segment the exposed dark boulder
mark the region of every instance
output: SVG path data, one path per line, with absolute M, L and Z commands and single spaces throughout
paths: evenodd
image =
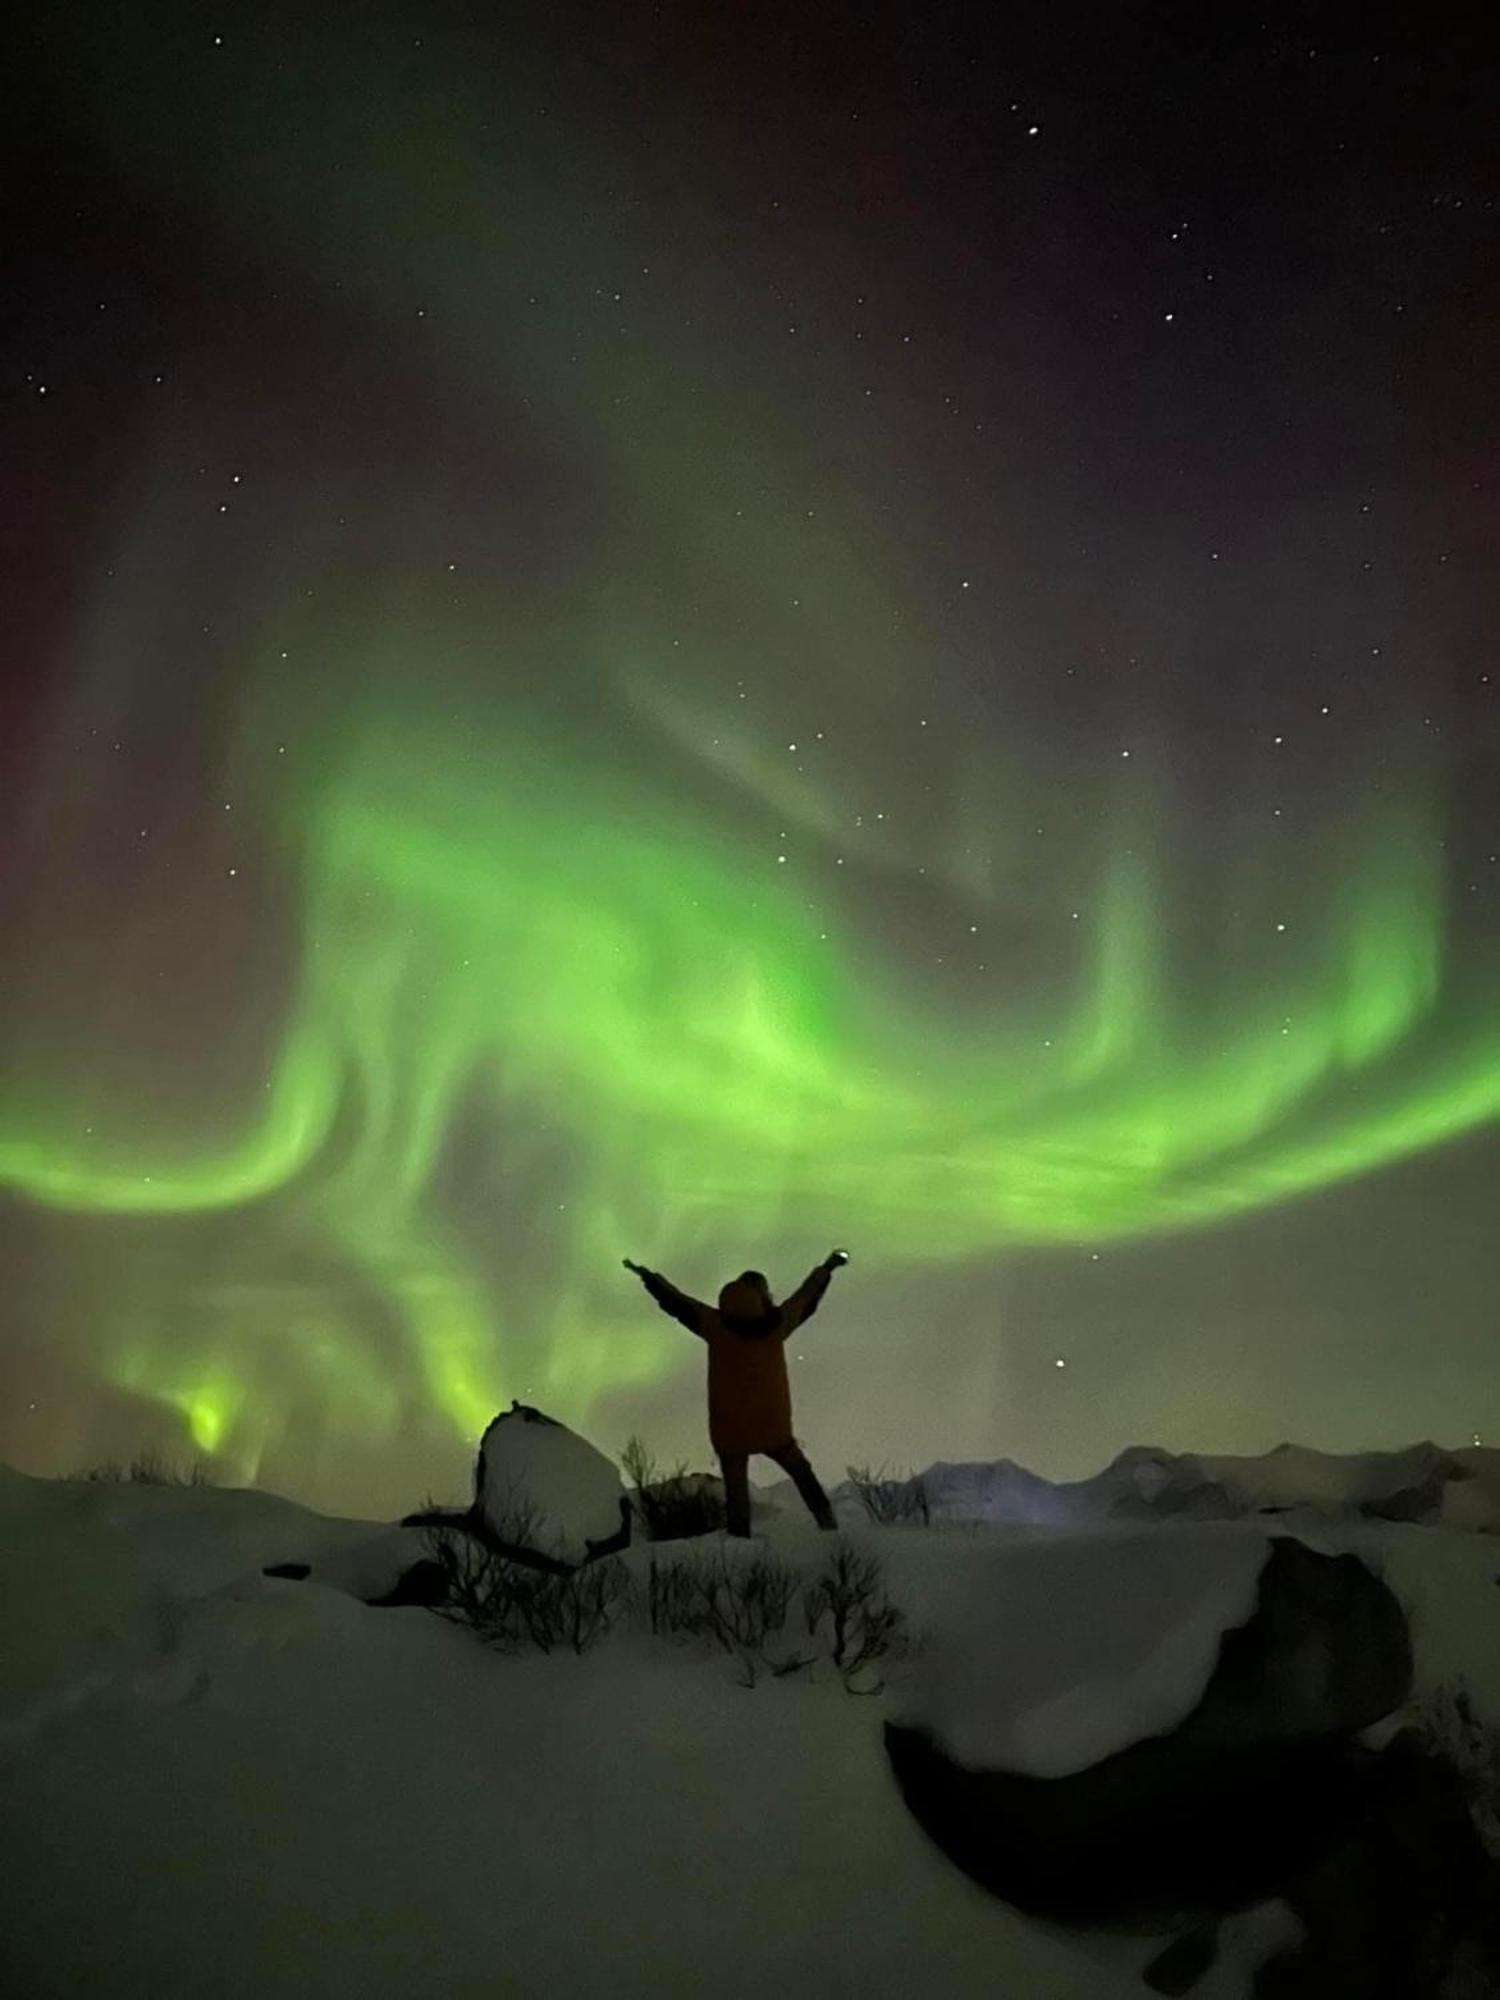
M 1485 1853 L 1468 1810 L 1463 1780 L 1456 1768 L 1404 1731 L 1368 1767 L 1356 1817 L 1281 1891 L 1307 1930 L 1305 1942 L 1264 1965 L 1254 1983 L 1256 2000 L 1438 2000 L 1500 1995 L 1500 1871 Z
M 1243 1743 L 1254 1746 L 1360 1731 L 1400 1708 L 1410 1694 L 1414 1668 L 1405 1612 L 1389 1587 L 1353 1554 L 1326 1556 L 1290 1536 L 1275 1536 L 1261 1574 L 1256 1610 L 1245 1624 L 1224 1633 L 1215 1669 L 1198 1707 L 1167 1741 L 1210 1748 Z
M 1145 1970 L 1146 1984 L 1159 1993 L 1188 1993 L 1215 1959 L 1217 1918 L 1276 1896 L 1288 1903 L 1305 1928 L 1305 1940 L 1260 1970 L 1253 1989 L 1260 2000 L 1440 2000 L 1453 1963 L 1476 1967 L 1473 1994 L 1500 1994 L 1500 1876 L 1472 1827 L 1459 1774 L 1404 1735 L 1380 1753 L 1340 1738 L 1212 1753 L 1177 1762 L 1171 1792 L 1154 1782 L 1136 1747 L 1075 1778 L 1056 1780 L 962 1770 L 923 1732 L 886 1724 L 887 1751 L 905 1800 L 934 1842 L 967 1874 L 1013 1906 L 1050 1920 L 1079 1925 L 1185 1929 Z
M 1448 1454 L 1435 1454 L 1428 1468 L 1419 1476 L 1383 1495 L 1372 1497 L 1361 1502 L 1360 1510 L 1366 1517 L 1398 1522 L 1417 1523 L 1436 1521 L 1441 1518 L 1446 1490 L 1450 1483 L 1471 1477 L 1467 1468 Z
M 403 1571 L 390 1592 L 364 1600 L 373 1607 L 390 1608 L 405 1606 L 416 1606 L 428 1608 L 444 1603 L 448 1596 L 448 1574 L 441 1563 L 431 1558 L 424 1558 Z
M 1287 1868 L 1305 1866 L 1323 1851 L 1357 1809 L 1360 1761 L 1371 1755 L 1337 1740 L 1250 1747 L 1175 1746 L 1171 1736 L 1146 1740 L 1069 1777 L 1047 1779 L 1019 1773 L 970 1771 L 952 1761 L 926 1730 L 886 1723 L 886 1749 L 903 1798 L 926 1833 L 966 1874 L 1004 1900 L 1034 1915 L 1072 1924 L 1171 1927 L 1190 1914 L 1221 1914 L 1273 1895 Z
M 1429 1852 L 1473 1858 L 1476 1836 L 1442 1779 L 1407 1751 L 1383 1756 L 1360 1745 L 1355 1734 L 1399 1708 L 1410 1692 L 1413 1660 L 1405 1616 L 1390 1589 L 1354 1556 L 1323 1556 L 1290 1537 L 1272 1541 L 1249 1620 L 1223 1633 L 1214 1669 L 1198 1705 L 1173 1730 L 1135 1742 L 1081 1770 L 1055 1777 L 962 1767 L 924 1725 L 886 1724 L 886 1749 L 903 1798 L 930 1838 L 970 1877 L 1027 1913 L 1077 1925 L 1196 1926 L 1151 1967 L 1151 1984 L 1163 1992 L 1188 1992 L 1212 1957 L 1216 1918 L 1277 1895 L 1304 1904 L 1313 1949 L 1355 1965 L 1366 1946 L 1353 1940 L 1352 1883 L 1362 1896 L 1399 1846 L 1401 1813 L 1428 1829 Z M 1425 1947 L 1411 1941 L 1447 1921 L 1442 1896 L 1418 1884 L 1400 1912 L 1382 1912 L 1390 1942 L 1375 1952 L 1409 1967 Z M 1353 1997 L 1367 1988 L 1334 1984 L 1318 1990 Z

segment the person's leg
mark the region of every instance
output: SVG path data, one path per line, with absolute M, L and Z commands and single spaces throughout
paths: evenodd
M 820 1527 L 826 1530 L 835 1530 L 838 1524 L 828 1497 L 800 1446 L 793 1440 L 790 1444 L 767 1453 L 794 1481 L 800 1495 Z
M 748 1478 L 748 1454 L 743 1452 L 720 1452 L 718 1454 L 725 1491 L 726 1529 L 729 1534 L 747 1538 L 750 1533 L 750 1508 Z

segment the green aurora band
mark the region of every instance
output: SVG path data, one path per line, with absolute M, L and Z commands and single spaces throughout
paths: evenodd
M 542 713 L 509 716 L 492 734 L 422 711 L 390 686 L 347 731 L 337 768 L 287 810 L 304 877 L 302 969 L 258 1119 L 222 1151 L 144 1159 L 40 1130 L 5 1135 L 0 1178 L 32 1201 L 83 1211 L 167 1218 L 295 1194 L 302 1224 L 399 1324 L 432 1405 L 469 1436 L 518 1383 L 506 1353 L 532 1346 L 525 1384 L 581 1420 L 601 1393 L 660 1371 L 665 1354 L 650 1320 L 601 1321 L 584 1273 L 613 1272 L 623 1247 L 647 1242 L 690 1261 L 718 1243 L 845 1234 L 887 1267 L 970 1258 L 1026 1245 L 1083 1245 L 1205 1225 L 1303 1195 L 1452 1139 L 1500 1113 L 1500 1031 L 1426 1033 L 1439 990 L 1441 901 L 1431 825 L 1410 810 L 1366 828 L 1358 865 L 1339 869 L 1312 960 L 1289 949 L 1283 989 L 1254 988 L 1230 1028 L 1225 1007 L 1173 1006 L 1153 912 L 1162 892 L 1140 853 L 1116 849 L 1103 872 L 1070 989 L 1034 1019 L 1030 1007 L 962 1026 L 858 970 L 836 913 L 785 866 L 748 873 L 732 842 L 579 756 Z M 504 1131 L 550 1131 L 576 1167 L 549 1327 L 521 1334 L 436 1199 L 455 1122 L 477 1116 Z M 219 1333 L 188 1363 L 178 1341 L 154 1340 L 149 1314 L 126 1315 L 112 1378 L 181 1408 L 200 1448 L 244 1452 L 253 1417 L 244 1364 L 275 1291 L 249 1283 L 205 1300 Z M 276 1324 L 312 1381 L 377 1432 L 397 1419 L 398 1380 L 379 1366 L 358 1315 L 315 1289 L 299 1316 L 275 1293 Z

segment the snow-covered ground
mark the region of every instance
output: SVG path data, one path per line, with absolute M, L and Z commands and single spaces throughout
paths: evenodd
M 0 1988 L 36 2000 L 76 1996 L 360 1996 L 360 2000 L 512 1995 L 971 1995 L 1110 2000 L 1139 1995 L 1150 1939 L 1071 1935 L 1024 1920 L 971 1884 L 932 1848 L 900 1802 L 881 1747 L 884 1719 L 947 1700 L 955 1733 L 974 1723 L 961 1671 L 933 1681 L 932 1660 L 990 1652 L 1014 1689 L 1029 1753 L 1045 1765 L 1170 1725 L 1194 1703 L 1212 1665 L 1216 1631 L 1249 1610 L 1259 1527 L 1243 1522 L 1042 1528 L 995 1521 L 883 1528 L 848 1521 L 849 1539 L 881 1554 L 888 1590 L 928 1648 L 863 1699 L 828 1672 L 741 1686 L 733 1659 L 632 1632 L 613 1635 L 587 1655 L 500 1656 L 428 1611 L 369 1608 L 349 1593 L 378 1583 L 411 1544 L 384 1525 L 328 1519 L 260 1492 L 41 1481 L 0 1469 L 0 1792 L 5 1802 L 0 1894 Z M 1466 1676 L 1482 1709 L 1500 1718 L 1500 1539 L 1462 1529 L 1373 1522 L 1330 1500 L 1323 1461 L 1320 1512 L 1297 1511 L 1262 1525 L 1372 1554 L 1411 1613 L 1420 1685 Z M 812 1571 L 834 1546 L 800 1512 L 761 1504 L 766 1545 Z M 1068 1603 L 1025 1594 L 1037 1543 L 1067 1536 Z M 1196 1994 L 1226 2000 L 1246 1990 L 1233 1952 Z M 263 1564 L 310 1562 L 307 1582 L 263 1577 Z M 1104 1594 L 1141 1615 L 1093 1619 L 1089 1599 Z M 1166 1537 L 1189 1559 L 1166 1579 Z M 1206 1562 L 1202 1590 L 1183 1581 Z

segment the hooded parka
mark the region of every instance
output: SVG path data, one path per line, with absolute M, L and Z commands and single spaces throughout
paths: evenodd
M 733 1454 L 775 1451 L 793 1442 L 791 1399 L 784 1352 L 787 1337 L 815 1311 L 831 1279 L 828 1267 L 816 1267 L 789 1298 L 777 1305 L 759 1273 L 746 1273 L 722 1288 L 716 1308 L 687 1296 L 656 1272 L 643 1273 L 643 1282 L 660 1306 L 705 1341 L 709 1349 L 708 1406 L 710 1440 L 716 1452 Z

